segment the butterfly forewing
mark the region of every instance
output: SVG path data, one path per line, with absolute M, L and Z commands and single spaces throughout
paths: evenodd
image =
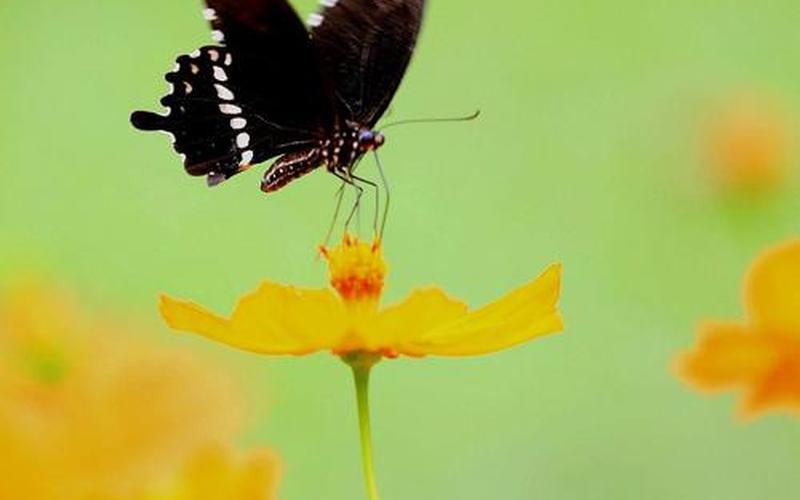
M 309 19 L 312 41 L 322 68 L 323 75 L 332 91 L 339 114 L 366 127 L 372 127 L 386 110 L 403 77 L 412 56 L 421 24 L 425 0 L 322 0 L 323 9 Z
M 323 83 L 316 57 L 305 26 L 286 0 L 207 0 L 207 8 L 203 14 L 211 22 L 213 38 L 228 47 L 233 57 L 233 65 L 230 88 L 239 99 L 259 109 L 267 120 L 281 126 L 320 133 L 330 130 L 333 123 L 333 111 L 327 91 Z

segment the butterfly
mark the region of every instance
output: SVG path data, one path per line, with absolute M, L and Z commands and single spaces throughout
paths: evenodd
M 178 57 L 174 69 L 165 76 L 172 89 L 160 102 L 169 110 L 166 115 L 136 110 L 130 117 L 135 129 L 166 132 L 172 136 L 175 151 L 182 155 L 185 170 L 192 176 L 205 176 L 209 186 L 215 186 L 259 163 L 278 157 L 262 176 L 261 191 L 271 193 L 321 166 L 349 184 L 353 184 L 353 168 L 364 155 L 384 145 L 384 135 L 375 128 L 394 95 L 411 60 L 422 21 L 425 0 L 322 0 L 320 12 L 310 15 L 307 28 L 286 0 L 206 0 L 203 15 L 211 23 L 213 44 Z

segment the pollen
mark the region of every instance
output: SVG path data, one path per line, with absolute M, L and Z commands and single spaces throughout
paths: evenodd
M 346 302 L 368 301 L 378 301 L 382 292 L 387 271 L 387 267 L 382 254 L 379 242 L 367 243 L 349 235 L 345 235 L 341 244 L 329 249 L 325 247 L 320 248 L 321 253 L 328 263 L 330 282 L 332 286 Z

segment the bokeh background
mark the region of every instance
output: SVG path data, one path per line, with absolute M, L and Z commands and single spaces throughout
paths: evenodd
M 415 286 L 434 283 L 477 306 L 537 275 L 549 262 L 563 261 L 565 332 L 494 356 L 454 360 L 398 360 L 381 364 L 374 375 L 374 428 L 379 481 L 384 499 L 796 499 L 800 493 L 800 426 L 795 418 L 775 415 L 746 425 L 735 418 L 733 396 L 708 399 L 688 390 L 671 372 L 672 357 L 692 342 L 700 319 L 740 317 L 740 280 L 750 261 L 762 248 L 797 234 L 800 217 L 800 186 L 792 172 L 799 162 L 794 146 L 800 114 L 800 13 L 794 0 L 637 2 L 632 0 L 466 2 L 431 0 L 416 56 L 392 108 L 392 118 L 460 115 L 481 108 L 481 119 L 467 124 L 409 126 L 392 130 L 381 154 L 395 194 L 385 248 L 391 267 L 387 298 L 396 301 Z M 275 360 L 238 352 L 169 331 L 158 319 L 156 303 L 159 292 L 195 299 L 222 312 L 264 278 L 306 286 L 324 285 L 324 266 L 314 253 L 329 224 L 337 182 L 321 171 L 269 198 L 258 191 L 260 171 L 242 175 L 214 190 L 185 175 L 166 137 L 136 133 L 127 122 L 131 109 L 156 109 L 175 55 L 209 42 L 197 0 L 88 1 L 3 0 L 0 4 L 0 280 L 5 283 L 31 271 L 70 288 L 93 310 L 132 319 L 151 340 L 214 358 L 236 376 L 251 402 L 242 445 L 269 445 L 281 455 L 285 465 L 281 499 L 349 499 L 363 496 L 351 379 L 345 366 L 329 355 Z M 785 173 L 767 189 L 726 185 L 712 174 L 716 147 L 710 130 L 742 98 L 774 122 Z M 313 0 L 293 1 L 303 17 L 315 8 Z

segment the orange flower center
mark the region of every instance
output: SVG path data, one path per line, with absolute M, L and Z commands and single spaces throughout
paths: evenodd
M 387 267 L 383 258 L 379 241 L 369 244 L 349 235 L 345 235 L 341 244 L 330 249 L 324 247 L 320 249 L 323 256 L 328 262 L 330 282 L 345 302 L 370 301 L 377 301 L 380 297 L 384 284 L 384 280 L 387 273 Z

